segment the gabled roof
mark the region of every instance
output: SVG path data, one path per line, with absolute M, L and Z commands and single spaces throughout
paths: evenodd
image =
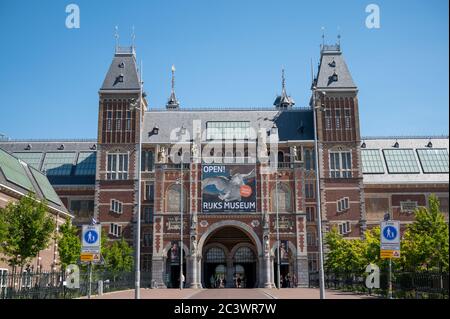
M 37 198 L 41 200 L 46 200 L 48 206 L 55 211 L 62 213 L 69 214 L 69 212 L 59 198 L 46 176 L 37 170 L 0 148 L 0 188 L 5 192 L 11 192 L 19 196 L 25 196 L 30 192 L 35 193 Z
M 340 45 L 323 45 L 321 52 L 321 57 L 316 85 L 318 89 L 334 89 L 355 90 L 357 89 L 340 49 Z M 332 80 L 334 73 L 337 77 L 337 81 Z
M 117 48 L 111 64 L 107 73 L 100 91 L 111 90 L 140 90 L 140 83 L 139 76 L 137 68 L 136 59 L 133 46 L 130 48 Z

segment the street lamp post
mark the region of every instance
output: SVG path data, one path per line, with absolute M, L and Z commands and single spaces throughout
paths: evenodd
M 313 107 L 314 135 L 315 160 L 316 182 L 316 195 L 317 217 L 318 230 L 319 244 L 319 275 L 320 297 L 321 299 L 325 299 L 324 274 L 324 266 L 323 245 L 322 226 L 322 222 L 320 192 L 320 184 L 319 163 L 318 140 L 317 124 L 316 113 L 317 110 L 321 110 L 321 105 L 316 106 L 316 88 L 314 85 L 312 89 Z
M 278 193 L 278 168 L 275 175 L 275 177 L 276 203 L 276 226 L 277 246 L 277 288 L 280 289 L 281 287 L 280 266 L 280 244 L 279 223 L 279 214 Z
M 139 120 L 140 122 L 139 129 L 138 164 L 138 170 L 137 168 L 138 176 L 138 201 L 136 219 L 136 239 L 135 247 L 136 251 L 135 264 L 135 299 L 140 299 L 140 260 L 141 244 L 140 240 L 141 234 L 141 177 L 142 155 L 142 109 L 143 87 L 142 76 L 141 78 L 140 85 L 139 99 L 137 102 L 134 98 L 130 104 L 130 110 L 139 110 Z
M 184 171 L 183 173 L 184 159 L 184 154 L 183 149 L 181 153 L 180 180 L 180 289 L 183 289 L 184 280 L 183 267 L 183 247 L 184 249 L 183 241 L 184 215 L 184 206 L 183 181 L 184 175 L 183 177 Z M 185 134 L 186 130 L 186 129 L 183 125 L 180 130 L 180 137 L 181 137 Z

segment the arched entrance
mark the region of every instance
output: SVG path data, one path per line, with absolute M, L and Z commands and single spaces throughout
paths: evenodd
M 215 230 L 205 239 L 202 251 L 202 273 L 201 275 L 203 287 L 210 288 L 234 288 L 239 286 L 241 288 L 253 288 L 257 286 L 258 280 L 258 267 L 257 248 L 252 238 L 243 230 L 235 226 L 225 226 Z

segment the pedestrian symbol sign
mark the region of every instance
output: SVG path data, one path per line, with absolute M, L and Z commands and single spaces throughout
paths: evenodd
M 400 237 L 399 226 L 400 226 L 398 221 L 383 221 L 381 224 L 381 244 L 394 244 L 399 245 L 400 243 Z
M 98 234 L 97 232 L 93 230 L 86 231 L 84 239 L 87 243 L 92 244 L 96 242 L 98 238 Z
M 100 252 L 100 244 L 101 226 L 99 225 L 83 225 L 82 232 L 82 252 L 89 253 L 99 254 Z
M 385 227 L 383 231 L 383 236 L 384 236 L 386 240 L 390 240 L 391 241 L 396 239 L 397 237 L 397 229 L 394 227 L 389 225 Z
M 381 224 L 381 234 L 380 239 L 381 243 L 380 252 L 380 257 L 383 259 L 400 258 L 400 225 L 399 221 L 383 221 Z

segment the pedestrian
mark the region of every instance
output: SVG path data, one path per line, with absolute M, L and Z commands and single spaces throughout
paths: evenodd
M 240 276 L 238 276 L 237 281 L 237 288 L 241 288 L 241 281 L 242 283 Z
M 291 286 L 290 274 L 288 273 L 286 276 L 286 280 L 285 278 L 286 283 L 286 287 L 288 288 L 292 287 Z
M 298 283 L 297 280 L 297 278 L 295 274 L 293 274 L 293 287 L 296 288 Z

